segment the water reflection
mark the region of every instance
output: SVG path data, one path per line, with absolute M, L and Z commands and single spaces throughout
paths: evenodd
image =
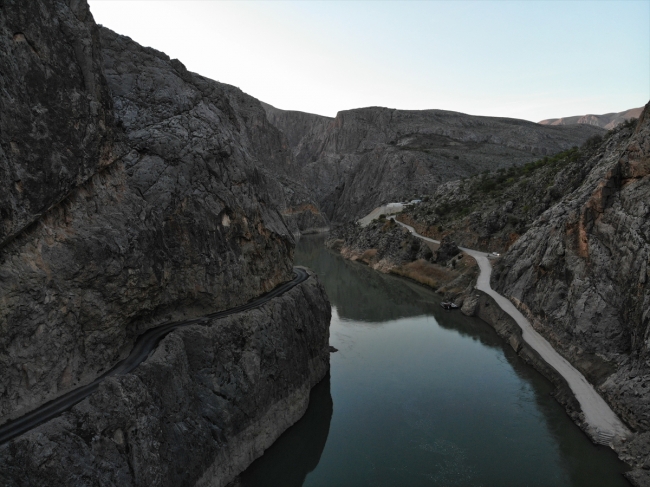
M 629 486 L 621 475 L 625 467 L 610 450 L 592 445 L 549 394 L 553 386 L 525 363 L 482 321 L 440 308 L 440 297 L 422 286 L 397 277 L 380 274 L 360 264 L 348 262 L 323 248 L 323 238 L 303 238 L 296 251 L 296 262 L 316 270 L 332 301 L 331 343 L 340 350 L 332 356 L 331 380 L 315 388 L 306 417 L 290 429 L 241 478 L 245 487 L 300 486 L 421 486 Z
M 431 301 L 430 294 L 417 286 L 403 286 L 404 281 L 391 276 L 382 274 L 364 265 L 337 258 L 329 251 L 323 248 L 324 241 L 323 237 L 303 237 L 296 249 L 295 262 L 313 269 L 318 269 L 318 276 L 326 289 L 331 302 L 337 307 L 339 315 L 343 318 L 364 322 L 380 323 L 406 317 L 420 316 L 426 314 L 438 314 L 445 311 L 439 306 L 439 301 Z
M 302 486 L 308 473 L 314 470 L 319 462 L 328 436 L 333 409 L 333 404 L 330 392 L 330 377 L 329 372 L 326 377 L 311 390 L 309 408 L 304 416 L 293 426 L 284 433 L 264 455 L 250 466 L 239 478 L 238 487 L 272 486 L 283 487 L 298 487 Z

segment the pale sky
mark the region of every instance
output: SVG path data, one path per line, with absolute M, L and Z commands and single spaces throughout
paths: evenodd
M 477 115 L 504 116 L 533 120 L 585 114 L 614 112 L 645 105 L 650 99 L 650 0 L 623 1 L 504 1 L 314 1 L 232 1 L 88 0 L 96 21 L 146 46 L 150 46 L 180 60 L 191 71 L 240 88 L 247 93 L 278 108 L 296 110 L 333 116 L 340 110 L 369 106 L 380 106 L 403 109 L 445 109 Z

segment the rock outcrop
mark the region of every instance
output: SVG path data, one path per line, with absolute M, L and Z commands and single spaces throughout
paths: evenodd
M 596 126 L 610 130 L 631 119 L 638 119 L 643 110 L 643 107 L 638 107 L 620 112 L 616 112 L 599 115 L 590 114 L 586 115 L 549 119 L 543 120 L 537 123 L 544 125 L 562 125 L 585 124 Z
M 0 424 L 99 376 L 131 350 L 135 337 L 152 326 L 237 306 L 291 278 L 296 221 L 289 227 L 282 215 L 295 204 L 309 204 L 306 190 L 294 191 L 281 183 L 279 169 L 293 162 L 283 135 L 270 124 L 259 102 L 236 88 L 188 72 L 179 61 L 95 25 L 85 0 L 36 0 L 32 2 L 0 2 L 0 24 L 3 31 L 0 78 L 0 170 L 2 231 L 0 240 Z M 186 485 L 215 461 L 215 478 L 226 478 L 249 461 L 303 412 L 309 387 L 324 374 L 328 303 L 320 288 L 311 284 L 302 290 L 307 297 L 268 307 L 268 321 L 256 311 L 230 321 L 230 337 L 188 330 L 170 335 L 152 361 L 135 375 L 112 379 L 68 416 L 44 424 L 41 430 L 19 438 L 2 450 L 2 475 L 14 475 L 8 485 L 43 485 L 51 474 L 51 485 L 78 485 L 103 476 L 118 485 Z M 267 328 L 265 341 L 241 348 L 245 330 L 256 336 L 255 325 Z M 98 427 L 111 416 L 116 422 L 109 441 Z M 217 383 L 199 382 L 214 376 L 219 376 Z M 33 469 L 34 477 L 16 474 Z
M 179 330 L 164 338 L 152 356 L 129 375 L 107 379 L 97 392 L 61 416 L 0 447 L 0 486 L 75 487 L 88 485 L 143 486 L 224 486 L 265 450 L 289 426 L 302 416 L 307 407 L 310 389 L 325 376 L 329 367 L 329 335 L 330 307 L 323 288 L 312 274 L 310 279 L 257 309 Z
M 644 111 L 635 127 L 630 124 L 607 139 L 591 160 L 589 172 L 580 186 L 542 214 L 500 260 L 494 271 L 492 286 L 515 302 L 530 318 L 535 328 L 592 381 L 611 406 L 638 434 L 635 440 L 617 447 L 623 458 L 635 467 L 647 467 L 650 456 L 650 443 L 647 439 L 650 423 L 650 358 L 648 340 L 650 332 L 650 138 L 650 103 Z
M 462 253 L 452 241 L 445 241 L 441 247 L 429 244 L 414 236 L 405 228 L 391 220 L 380 218 L 363 227 L 355 223 L 344 224 L 334 229 L 326 244 L 329 248 L 340 253 L 344 258 L 363 263 L 380 272 L 396 274 L 416 281 L 435 289 L 449 299 L 457 298 L 475 279 L 479 272 L 474 259 Z
M 444 265 L 454 257 L 460 253 L 460 250 L 454 241 L 450 238 L 446 236 L 440 241 L 440 245 L 435 255 L 435 262 Z
M 549 127 L 521 120 L 474 116 L 439 110 L 411 111 L 374 107 L 339 112 L 335 119 L 305 113 L 279 110 L 264 104 L 270 121 L 286 134 L 300 171 L 299 177 L 313 192 L 322 211 L 333 221 L 342 222 L 361 217 L 382 204 L 432 192 L 440 184 L 484 171 L 521 164 L 580 145 L 591 136 L 604 133 L 602 129 L 585 125 Z

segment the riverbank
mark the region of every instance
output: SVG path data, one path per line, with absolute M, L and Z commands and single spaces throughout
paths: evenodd
M 362 263 L 380 272 L 393 274 L 408 278 L 435 290 L 449 300 L 459 300 L 457 304 L 462 304 L 462 297 L 478 276 L 479 269 L 475 259 L 462 251 L 451 241 L 447 242 L 441 247 L 438 242 L 425 242 L 415 237 L 392 219 L 379 218 L 368 222 L 366 226 L 349 224 L 335 229 L 326 244 L 328 248 L 338 252 L 346 259 Z
M 555 384 L 558 389 L 554 395 L 565 407 L 569 415 L 587 434 L 596 443 L 607 445 L 616 451 L 620 458 L 635 468 L 625 475 L 636 487 L 647 487 L 650 483 L 650 473 L 646 467 L 648 463 L 642 459 L 647 456 L 647 433 L 633 433 L 621 420 L 585 376 L 555 350 L 549 342 L 537 332 L 515 305 L 503 296 L 491 289 L 490 280 L 492 269 L 487 253 L 463 248 L 462 250 L 475 258 L 481 270 L 476 283 L 476 289 L 489 296 L 503 313 L 497 314 L 483 312 L 481 317 L 481 307 L 477 304 L 473 311 L 469 310 L 470 300 L 463 305 L 465 313 L 476 314 L 496 329 L 522 357 Z M 412 234 L 425 241 L 433 243 L 437 241 L 418 234 L 412 226 L 397 222 Z M 504 319 L 503 312 L 507 315 L 506 324 L 500 324 Z M 488 300 L 483 307 L 490 306 Z M 517 328 L 512 327 L 513 321 Z
M 549 342 L 536 332 L 530 323 L 517 308 L 509 300 L 492 289 L 490 285 L 492 266 L 488 258 L 489 254 L 475 250 L 462 248 L 462 250 L 473 257 L 479 265 L 480 271 L 476 283 L 476 289 L 490 296 L 494 301 L 506 314 L 510 316 L 520 330 L 521 339 L 549 366 L 553 369 L 566 381 L 579 404 L 582 411 L 579 424 L 595 442 L 612 446 L 618 442 L 623 442 L 631 435 L 630 431 L 616 415 L 609 406 L 582 374 L 554 349 Z M 429 242 L 437 243 L 437 241 L 421 235 L 416 232 L 414 228 L 404 223 L 397 221 L 397 223 L 407 229 L 412 235 Z M 522 346 L 518 339 L 515 343 L 511 343 L 516 350 Z M 466 302 L 464 307 L 467 313 L 468 306 Z
M 630 487 L 622 475 L 627 469 L 612 450 L 592 443 L 551 395 L 554 386 L 518 355 L 496 332 L 481 319 L 443 310 L 439 304 L 444 298 L 427 287 L 389 273 L 381 273 L 360 262 L 353 262 L 324 247 L 324 236 L 302 238 L 296 245 L 296 263 L 312 268 L 319 275 L 333 306 L 329 342 L 340 351 L 331 355 L 331 379 L 323 395 L 313 394 L 304 420 L 288 431 L 244 474 L 238 487 L 266 487 L 270 485 L 301 485 L 305 487 L 328 485 L 416 485 L 429 487 L 460 485 L 525 485 L 567 487 Z

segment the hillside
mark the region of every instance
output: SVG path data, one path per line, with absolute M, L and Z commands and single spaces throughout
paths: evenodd
M 493 268 L 492 287 L 515 303 L 544 337 L 594 384 L 613 409 L 637 433 L 629 442 L 614 445 L 622 458 L 636 468 L 629 476 L 636 485 L 650 485 L 650 478 L 645 470 L 650 449 L 650 382 L 648 339 L 650 329 L 650 226 L 650 103 L 638 120 L 619 125 L 601 140 L 592 139 L 581 148 L 570 150 L 552 158 L 545 158 L 516 170 L 497 171 L 446 185 L 428 197 L 427 201 L 408 210 L 397 218 L 414 225 L 420 232 L 433 237 L 448 236 L 464 246 L 504 252 Z
M 373 107 L 339 112 L 334 119 L 298 112 L 284 111 L 265 105 L 269 121 L 285 133 L 293 151 L 297 167 L 294 176 L 311 189 L 322 211 L 333 221 L 347 221 L 366 214 L 374 208 L 388 201 L 398 201 L 413 195 L 431 193 L 441 184 L 484 171 L 524 164 L 581 144 L 589 137 L 604 133 L 602 129 L 585 125 L 550 127 L 515 119 L 474 116 L 439 110 L 412 111 Z
M 460 246 L 479 250 L 504 252 L 522 235 L 541 214 L 579 186 L 595 163 L 593 156 L 604 139 L 595 135 L 579 148 L 573 148 L 550 157 L 545 157 L 523 165 L 498 170 L 443 184 L 432 193 L 423 197 L 422 203 L 404 209 L 397 219 L 413 226 L 423 235 L 439 240 L 445 237 L 453 238 Z M 629 127 L 606 135 L 606 139 L 623 137 L 631 131 Z
M 614 128 L 629 119 L 638 119 L 643 111 L 643 107 L 639 107 L 620 112 L 610 113 L 599 115 L 588 114 L 584 115 L 549 119 L 543 120 L 537 123 L 544 125 L 550 125 L 554 126 L 567 125 L 583 124 L 595 126 L 610 130 Z

